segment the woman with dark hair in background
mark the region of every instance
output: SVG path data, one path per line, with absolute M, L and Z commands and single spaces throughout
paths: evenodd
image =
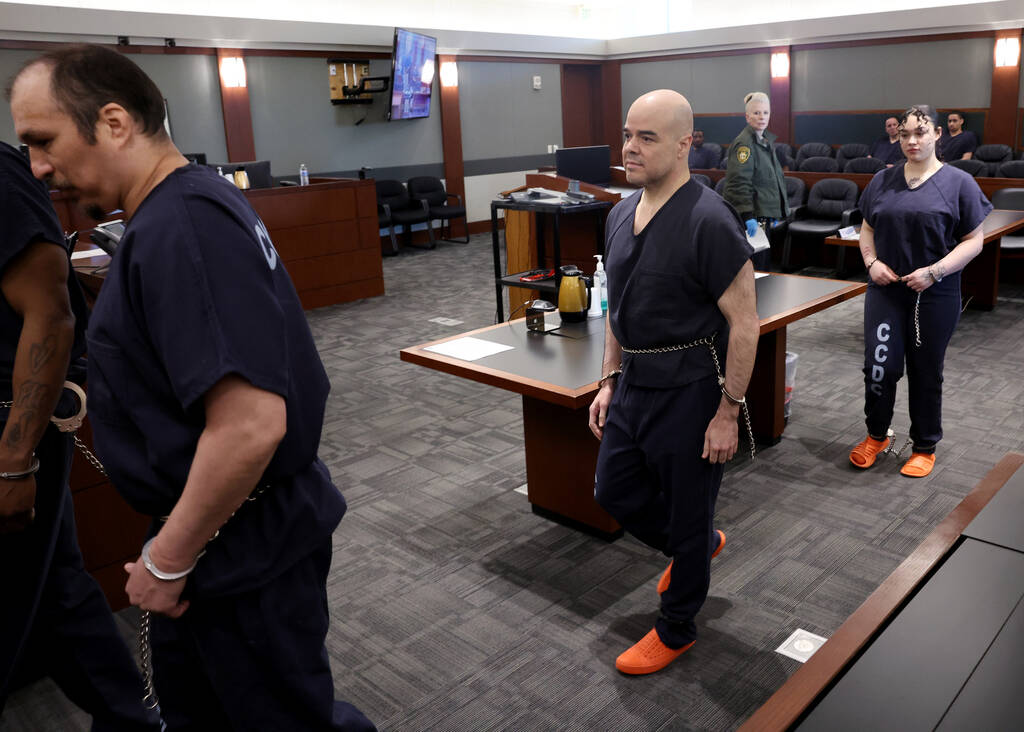
M 767 130 L 770 117 L 770 104 L 768 96 L 762 92 L 752 92 L 744 97 L 747 125 L 729 146 L 726 180 L 723 196 L 736 210 L 745 223 L 748 237 L 754 237 L 759 224 L 765 228 L 766 234 L 774 223 L 788 215 L 789 209 L 782 167 L 774 152 L 772 143 L 778 138 Z M 770 249 L 756 252 L 751 260 L 757 270 L 769 271 L 771 267 Z
M 941 135 L 934 108 L 921 104 L 907 110 L 899 118 L 900 141 L 907 163 L 878 172 L 865 189 L 858 205 L 864 216 L 859 245 L 870 280 L 865 301 L 864 324 L 865 356 L 865 411 L 868 436 L 850 452 L 850 462 L 861 469 L 872 467 L 878 454 L 890 444 L 889 427 L 893 413 L 897 385 L 906 362 L 909 389 L 910 435 L 914 451 L 900 472 L 909 477 L 925 477 L 935 465 L 935 446 L 941 438 L 941 395 L 944 354 L 961 314 L 960 271 L 982 250 L 983 241 L 982 222 L 992 207 L 971 175 L 937 160 L 936 144 Z

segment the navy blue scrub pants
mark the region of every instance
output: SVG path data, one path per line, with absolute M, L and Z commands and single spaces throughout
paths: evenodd
M 865 356 L 865 415 L 868 434 L 877 439 L 885 437 L 893 416 L 897 385 L 906 367 L 909 394 L 910 434 L 915 452 L 934 453 L 936 444 L 942 439 L 941 406 L 944 359 L 946 349 L 959 320 L 961 304 L 959 281 L 958 277 L 948 285 L 944 279 L 941 290 L 935 285 L 922 292 L 919 309 L 921 345 L 917 347 L 914 317 L 916 293 L 904 284 L 896 283 L 883 287 L 869 285 L 866 295 L 864 312 Z
M 145 710 L 141 702 L 144 687 L 135 663 L 118 630 L 109 607 L 97 583 L 86 573 L 77 541 L 71 495 L 67 484 L 71 461 L 72 437 L 49 425 L 36 450 L 41 466 L 37 474 L 36 519 L 25 532 L 0 536 L 0 692 L 0 713 L 10 691 L 24 683 L 48 674 L 69 699 L 93 717 L 93 731 L 160 730 L 157 714 Z
M 333 554 L 329 538 L 322 546 L 268 583 L 252 591 L 216 598 L 192 598 L 190 608 L 177 620 L 154 615 L 151 628 L 155 685 L 167 729 L 173 732 L 183 730 L 289 732 L 296 730 L 340 730 L 356 732 L 375 730 L 374 725 L 353 705 L 334 699 L 334 685 L 325 644 L 329 621 L 325 583 Z
M 706 598 L 710 581 L 710 558 L 719 541 L 713 527 L 714 508 L 724 469 L 722 464 L 713 465 L 701 457 L 705 431 L 717 410 L 722 394 L 713 376 L 673 389 L 652 389 L 630 385 L 627 372 L 616 387 L 607 417 L 597 461 L 595 495 L 597 502 L 635 537 L 673 559 L 670 587 L 661 597 L 661 612 L 655 626 L 661 641 L 671 648 L 679 648 L 696 639 L 695 618 Z

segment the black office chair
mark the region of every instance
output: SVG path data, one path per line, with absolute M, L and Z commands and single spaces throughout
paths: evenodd
M 409 178 L 407 185 L 410 198 L 416 201 L 423 201 L 427 203 L 429 215 L 428 228 L 430 228 L 433 220 L 438 219 L 442 221 L 442 234 L 444 222 L 448 224 L 448 237 L 441 239 L 447 241 L 457 241 L 461 243 L 468 243 L 470 238 L 468 227 L 468 221 L 466 209 L 460 195 L 447 193 L 441 180 L 435 177 L 425 176 Z M 451 220 L 463 217 L 465 224 L 465 239 L 456 240 L 452 238 L 452 229 Z M 448 200 L 456 200 L 456 205 L 448 205 Z
M 987 169 L 987 164 L 983 161 L 972 159 L 960 159 L 947 162 L 947 164 L 960 169 L 975 177 L 984 176 Z
M 846 164 L 853 159 L 866 158 L 871 148 L 867 145 L 859 143 L 848 143 L 840 146 L 836 153 L 836 158 L 839 170 L 845 170 Z
M 691 178 L 692 178 L 706 187 L 712 188 L 711 178 L 708 175 L 700 173 L 691 173 Z
M 403 227 L 407 244 L 412 246 L 412 224 L 426 223 L 429 243 L 426 248 L 432 249 L 436 247 L 430 222 L 429 207 L 425 200 L 413 202 L 401 181 L 384 179 L 375 181 L 378 210 L 379 227 L 388 227 L 392 251 L 383 253 L 390 256 L 399 252 L 394 229 L 395 224 Z
M 209 163 L 208 166 L 215 170 L 219 167 L 224 174 L 233 174 L 239 168 L 243 167 L 249 180 L 250 188 L 255 189 L 274 187 L 274 181 L 271 172 L 271 164 L 269 160 L 260 160 L 258 161 L 248 161 L 232 163 Z
M 794 169 L 794 162 L 795 154 L 792 146 L 784 142 L 774 142 L 773 146 L 775 154 L 780 163 L 783 168 Z
M 714 188 L 715 192 L 724 197 L 724 191 L 727 179 L 724 175 L 723 177 L 718 180 Z
M 1012 160 L 1003 163 L 999 166 L 998 177 L 1011 178 L 1024 178 L 1024 160 Z
M 1024 188 L 1004 188 L 994 192 L 991 199 L 993 206 L 997 209 L 1024 211 Z M 1024 259 L 1024 234 L 1017 233 L 1001 237 L 1000 244 L 1000 259 Z
M 784 246 L 782 264 L 784 269 L 789 268 L 792 239 L 794 235 L 823 242 L 826 237 L 836 234 L 840 228 L 856 223 L 859 213 L 856 208 L 858 188 L 855 182 L 843 179 L 825 179 L 814 184 L 809 193 L 807 204 L 796 210 L 793 220 L 789 224 Z M 842 255 L 840 254 L 840 270 Z M 841 252 L 846 247 L 840 247 Z
M 716 143 L 704 142 L 703 148 L 710 151 L 714 154 L 713 157 L 716 162 L 712 167 L 717 167 L 721 161 L 723 156 L 723 151 L 722 146 Z
M 784 180 L 790 212 L 780 223 L 770 230 L 768 236 L 772 250 L 778 251 L 779 247 L 784 247 L 789 225 L 795 218 L 799 209 L 805 204 L 806 186 L 802 179 L 791 176 L 784 176 Z
M 886 164 L 879 158 L 861 157 L 849 160 L 844 167 L 843 172 L 850 173 L 868 173 L 873 174 L 885 168 Z
M 803 159 L 798 168 L 800 172 L 809 172 L 832 173 L 838 172 L 839 168 L 838 162 L 835 158 L 820 156 L 812 156 Z
M 999 170 L 1000 164 L 1013 160 L 1013 152 L 1012 148 L 1004 144 L 985 144 L 978 147 L 974 152 L 972 159 L 980 161 L 986 164 L 986 171 L 980 175 L 988 177 L 995 177 Z
M 809 142 L 801 146 L 797 152 L 795 160 L 795 169 L 799 171 L 804 160 L 810 157 L 833 157 L 833 151 L 832 147 L 825 143 L 813 142 Z
M 182 153 L 183 156 L 190 161 L 198 165 L 207 165 L 207 158 L 205 153 Z

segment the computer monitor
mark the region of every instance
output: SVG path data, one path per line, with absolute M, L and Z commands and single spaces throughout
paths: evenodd
M 611 180 L 610 168 L 611 162 L 610 146 L 605 145 L 557 149 L 555 153 L 556 171 L 558 176 L 569 178 L 601 186 L 607 186 Z

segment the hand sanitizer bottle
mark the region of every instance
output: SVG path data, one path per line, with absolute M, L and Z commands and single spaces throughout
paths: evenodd
M 603 266 L 603 255 L 594 255 L 597 261 L 594 277 L 595 283 L 595 287 L 599 294 L 601 310 L 603 314 L 606 314 L 608 309 L 607 294 L 607 276 Z

